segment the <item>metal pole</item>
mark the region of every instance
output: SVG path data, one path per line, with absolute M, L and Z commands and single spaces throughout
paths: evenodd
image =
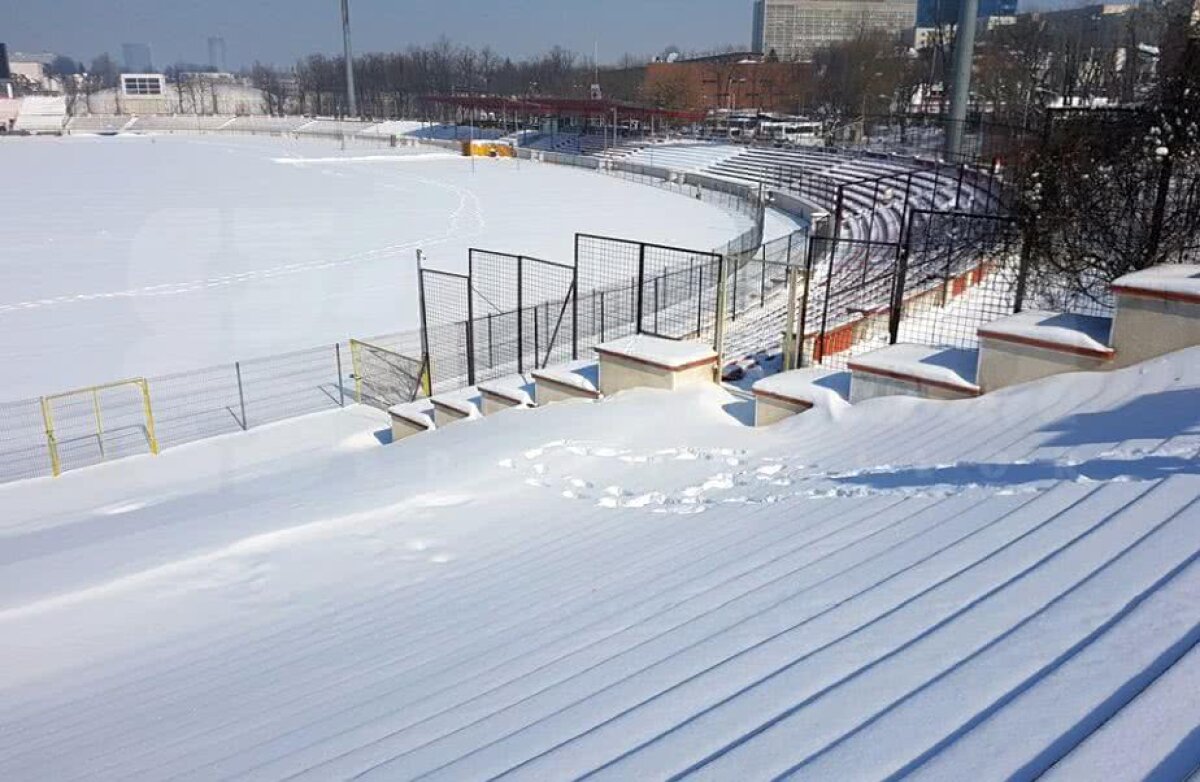
M 518 374 L 524 374 L 524 323 L 523 300 L 523 257 L 518 255 L 517 262 L 517 330 Z
M 964 128 L 970 96 L 973 58 L 975 46 L 977 20 L 979 9 L 979 0 L 960 0 L 958 23 L 955 36 L 954 75 L 951 99 L 951 108 L 945 132 L 944 158 L 952 162 L 960 157 Z
M 645 255 L 646 249 L 645 244 L 639 244 L 639 251 L 636 302 L 636 334 L 643 334 L 643 294 L 645 267 Z
M 240 362 L 235 362 L 235 370 L 238 384 L 239 398 L 241 413 L 241 425 L 244 431 L 248 430 L 242 375 L 240 367 Z
M 345 407 L 345 400 L 344 379 L 340 347 L 340 343 L 335 343 L 335 351 L 338 380 L 338 384 L 340 403 L 340 407 Z
M 358 117 L 358 110 L 353 67 L 353 57 L 351 39 L 349 8 L 349 0 L 341 0 L 341 5 L 344 43 L 344 52 L 349 117 Z

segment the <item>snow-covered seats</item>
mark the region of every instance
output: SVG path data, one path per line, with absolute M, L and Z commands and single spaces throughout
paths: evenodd
M 429 400 L 424 399 L 413 402 L 396 405 L 388 410 L 391 423 L 392 442 L 396 442 L 411 436 L 435 429 L 434 417 L 434 409 Z
M 533 384 L 523 376 L 515 375 L 481 383 L 477 386 L 481 402 L 481 411 L 484 416 L 490 416 L 507 409 L 532 407 L 534 403 L 533 396 Z
M 1006 317 L 983 326 L 978 331 L 980 347 L 976 380 L 984 393 L 1066 372 L 1106 370 L 1112 366 L 1115 351 L 1107 345 L 1112 322 L 1109 318 L 1065 314 L 1033 310 Z
M 459 421 L 481 418 L 480 405 L 480 394 L 475 386 L 437 395 L 430 398 L 434 413 L 434 421 L 438 429 Z
M 715 382 L 719 355 L 707 344 L 691 341 L 678 341 L 645 335 L 634 335 L 597 346 L 595 350 L 600 360 L 600 392 L 606 396 L 634 388 L 648 388 L 674 390 L 685 386 Z
M 1200 264 L 1175 264 L 1160 266 L 1126 275 L 1116 280 L 1112 287 L 1116 302 L 1111 344 L 1116 352 L 1116 366 L 1123 367 L 1200 344 Z
M 582 360 L 532 371 L 531 375 L 535 383 L 535 400 L 538 407 L 561 402 L 582 399 L 592 401 L 599 399 L 601 395 L 599 391 L 599 367 L 596 361 Z
M 758 381 L 751 387 L 755 400 L 755 426 L 766 426 L 816 407 L 832 407 L 844 405 L 849 396 L 851 373 L 815 368 L 807 368 L 780 373 Z
M 884 396 L 914 396 L 927 399 L 952 400 L 971 398 L 980 395 L 981 391 L 975 380 L 978 351 L 910 344 L 896 344 L 858 357 L 848 362 L 852 375 L 850 401 L 856 404 L 866 400 Z

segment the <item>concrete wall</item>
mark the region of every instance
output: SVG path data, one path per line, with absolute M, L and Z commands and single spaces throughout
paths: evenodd
M 783 399 L 755 394 L 755 426 L 759 427 L 768 426 L 811 409 L 809 405 L 797 402 L 789 402 Z
M 1200 304 L 1183 301 L 1160 299 L 1118 293 L 1112 335 L 1112 346 L 1116 351 L 1115 367 L 1125 367 L 1171 352 L 1200 345 Z
M 539 407 L 561 402 L 582 400 L 594 401 L 598 398 L 595 393 L 566 384 L 561 384 L 535 375 L 535 396 L 536 402 Z
M 625 357 L 608 354 L 601 354 L 599 368 L 601 393 L 608 395 L 635 388 L 646 388 L 672 390 L 691 385 L 714 383 L 715 360 L 702 365 L 681 370 L 666 369 Z
M 954 391 L 937 386 L 932 386 L 915 381 L 903 381 L 896 379 L 854 370 L 851 385 L 851 403 L 855 404 L 874 398 L 890 396 L 906 396 L 937 400 L 957 400 L 973 398 L 973 394 Z
M 981 336 L 977 382 L 985 393 L 1063 373 L 1085 371 L 1101 371 L 1111 368 L 1113 361 L 1000 340 Z

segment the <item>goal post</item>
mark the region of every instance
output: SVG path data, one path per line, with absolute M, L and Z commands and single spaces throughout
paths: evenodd
M 53 476 L 59 477 L 65 469 L 106 461 L 110 455 L 120 457 L 145 450 L 158 456 L 159 448 L 148 381 L 144 378 L 135 378 L 93 386 L 41 397 L 40 404 Z
M 423 395 L 428 397 L 432 391 L 428 363 L 422 359 L 414 358 L 385 347 L 353 338 L 350 342 L 353 375 L 356 401 L 385 410 L 395 405 L 413 401 Z

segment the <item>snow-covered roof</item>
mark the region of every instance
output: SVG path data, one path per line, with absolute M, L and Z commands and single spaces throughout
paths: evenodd
M 1113 284 L 1113 290 L 1120 292 L 1136 292 L 1150 294 L 1158 294 L 1190 301 L 1200 302 L 1200 264 L 1167 264 L 1139 271 L 1118 278 Z
M 676 370 L 717 360 L 718 356 L 711 346 L 701 342 L 686 340 L 681 341 L 646 335 L 634 335 L 599 345 L 595 349 L 597 353 L 615 355 L 663 368 Z
M 988 323 L 979 329 L 979 336 L 1050 348 L 1060 348 L 1075 352 L 1103 356 L 1111 355 L 1113 351 L 1108 345 L 1112 323 L 1111 318 L 1033 310 L 1029 310 Z

